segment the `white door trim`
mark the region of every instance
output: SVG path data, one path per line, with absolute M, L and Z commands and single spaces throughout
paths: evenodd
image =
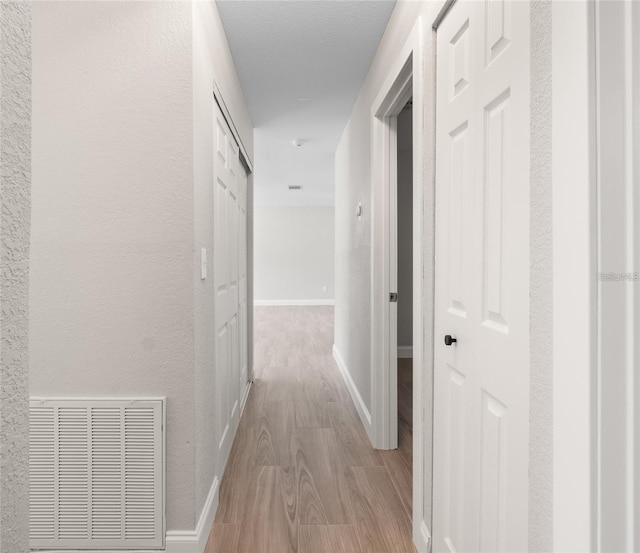
M 554 551 L 595 551 L 596 437 L 595 433 L 596 363 L 596 247 L 594 127 L 593 14 L 594 4 L 589 2 L 553 2 L 552 9 L 552 131 L 553 273 L 553 509 Z
M 371 113 L 372 129 L 372 217 L 371 282 L 372 288 L 371 313 L 372 429 L 371 435 L 374 447 L 382 449 L 397 447 L 397 382 L 389 370 L 390 355 L 397 355 L 396 349 L 390 350 L 390 317 L 389 302 L 390 284 L 390 211 L 388 207 L 389 195 L 396 177 L 390 167 L 396 167 L 390 156 L 396 156 L 395 137 L 389 120 L 395 118 L 409 98 L 413 98 L 412 123 L 413 147 L 413 289 L 414 307 L 413 313 L 413 537 L 419 552 L 428 551 L 430 521 L 424 521 L 423 426 L 423 345 L 425 338 L 425 330 L 423 266 L 425 261 L 423 253 L 424 191 L 433 184 L 425 181 L 424 160 L 424 117 L 425 113 L 424 72 L 424 47 L 422 18 L 418 17 L 372 107 Z
M 640 21 L 640 6 L 635 2 L 615 2 L 596 0 L 594 24 L 595 40 L 595 83 L 597 184 L 598 280 L 597 295 L 598 356 L 597 407 L 598 534 L 595 551 L 638 551 L 640 544 L 639 429 L 638 379 L 637 375 L 639 347 L 637 343 L 640 297 L 638 290 L 640 276 L 638 262 L 640 249 L 639 230 L 640 205 L 638 191 L 638 166 L 636 160 L 640 145 L 637 129 L 637 100 L 640 84 L 636 70 L 638 62 L 638 25 Z

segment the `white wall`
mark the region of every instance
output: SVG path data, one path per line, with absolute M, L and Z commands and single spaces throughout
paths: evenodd
M 399 348 L 407 348 L 413 346 L 413 182 L 412 127 L 411 123 L 412 109 L 405 109 L 397 117 L 397 208 L 398 212 L 397 225 L 398 257 L 398 326 L 397 343 Z
M 0 209 L 0 415 L 0 553 L 25 553 L 29 552 L 28 531 L 28 297 L 28 281 L 31 154 L 31 5 L 21 2 L 1 2 L 0 7 L 0 155 L 1 178 Z
M 275 303 L 283 301 L 293 302 L 311 300 L 322 302 L 332 302 L 334 298 L 334 265 L 335 261 L 334 238 L 334 207 L 256 207 L 254 214 L 254 290 L 256 302 Z
M 192 278 L 193 219 L 191 3 L 37 2 L 33 8 L 33 189 L 31 279 L 31 396 L 167 396 L 167 528 L 193 527 L 194 464 L 193 287 Z
M 433 194 L 435 129 L 435 35 L 431 27 L 444 1 L 417 2 L 400 0 L 396 5 L 343 134 L 336 155 L 336 298 L 335 345 L 366 407 L 371 410 L 371 243 L 371 108 L 398 54 L 417 19 L 421 15 L 425 40 L 425 74 L 424 151 L 425 183 L 430 183 L 425 192 L 421 225 L 425 249 L 424 281 L 425 303 L 422 307 L 425 320 L 424 329 L 432 329 L 433 259 L 433 217 L 435 198 Z M 550 2 L 531 2 L 531 25 L 540 32 L 532 33 L 531 158 L 540 160 L 532 166 L 531 187 L 531 283 L 540 294 L 531 296 L 531 407 L 538 410 L 531 419 L 529 542 L 532 551 L 546 551 L 552 531 L 552 455 L 551 444 L 553 416 L 551 410 L 553 394 L 552 386 L 551 345 L 548 339 L 552 300 L 552 288 L 549 276 L 551 248 L 550 214 L 551 210 L 550 174 L 551 143 L 547 132 L 550 127 Z M 424 338 L 424 388 L 418 392 L 423 396 L 424 419 L 424 516 L 428 520 L 431 512 L 432 382 L 433 336 L 427 333 Z M 361 221 L 352 216 L 358 201 L 365 207 Z
M 252 128 L 214 2 L 35 2 L 33 10 L 33 224 L 30 315 L 31 395 L 38 396 L 167 396 L 167 530 L 193 532 L 214 477 L 213 438 L 206 430 L 215 424 L 210 407 L 215 366 L 209 331 L 213 315 L 209 284 L 198 279 L 200 247 L 212 248 L 210 198 L 211 177 L 213 77 L 217 81 L 248 150 L 252 151 Z

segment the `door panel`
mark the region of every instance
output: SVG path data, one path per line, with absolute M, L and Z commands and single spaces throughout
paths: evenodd
M 247 333 L 246 298 L 246 239 L 246 188 L 247 176 L 239 158 L 239 149 L 218 107 L 214 106 L 215 143 L 214 170 L 215 187 L 214 200 L 214 256 L 216 343 L 216 401 L 218 405 L 218 458 L 221 469 L 225 464 L 239 419 L 241 397 L 246 386 Z
M 248 180 L 246 171 L 241 167 L 240 174 L 239 199 L 238 210 L 239 220 L 238 222 L 239 234 L 239 317 L 240 325 L 239 330 L 240 352 L 240 364 L 239 387 L 241 398 L 248 381 L 248 324 L 247 301 L 247 258 L 248 250 L 247 246 L 248 242 L 247 225 L 247 188 Z
M 457 0 L 438 28 L 436 163 L 436 264 L 434 458 L 434 551 L 523 551 L 527 549 L 528 502 L 529 298 L 529 26 L 528 2 L 494 0 L 481 2 Z M 458 341 L 447 348 L 442 337 L 451 333 Z

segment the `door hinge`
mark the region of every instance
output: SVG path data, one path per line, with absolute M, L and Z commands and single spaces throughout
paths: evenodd
M 393 303 L 396 303 L 398 300 L 398 295 L 399 294 L 391 292 L 393 293 L 390 293 L 389 301 Z

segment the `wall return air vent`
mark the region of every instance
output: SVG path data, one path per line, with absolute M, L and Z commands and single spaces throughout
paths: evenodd
M 30 479 L 30 549 L 156 549 L 164 547 L 164 400 L 137 399 L 125 400 L 79 399 L 32 399 L 30 405 L 29 473 Z
M 302 188 L 302 186 L 300 185 L 289 185 L 288 188 L 290 190 L 301 190 Z

